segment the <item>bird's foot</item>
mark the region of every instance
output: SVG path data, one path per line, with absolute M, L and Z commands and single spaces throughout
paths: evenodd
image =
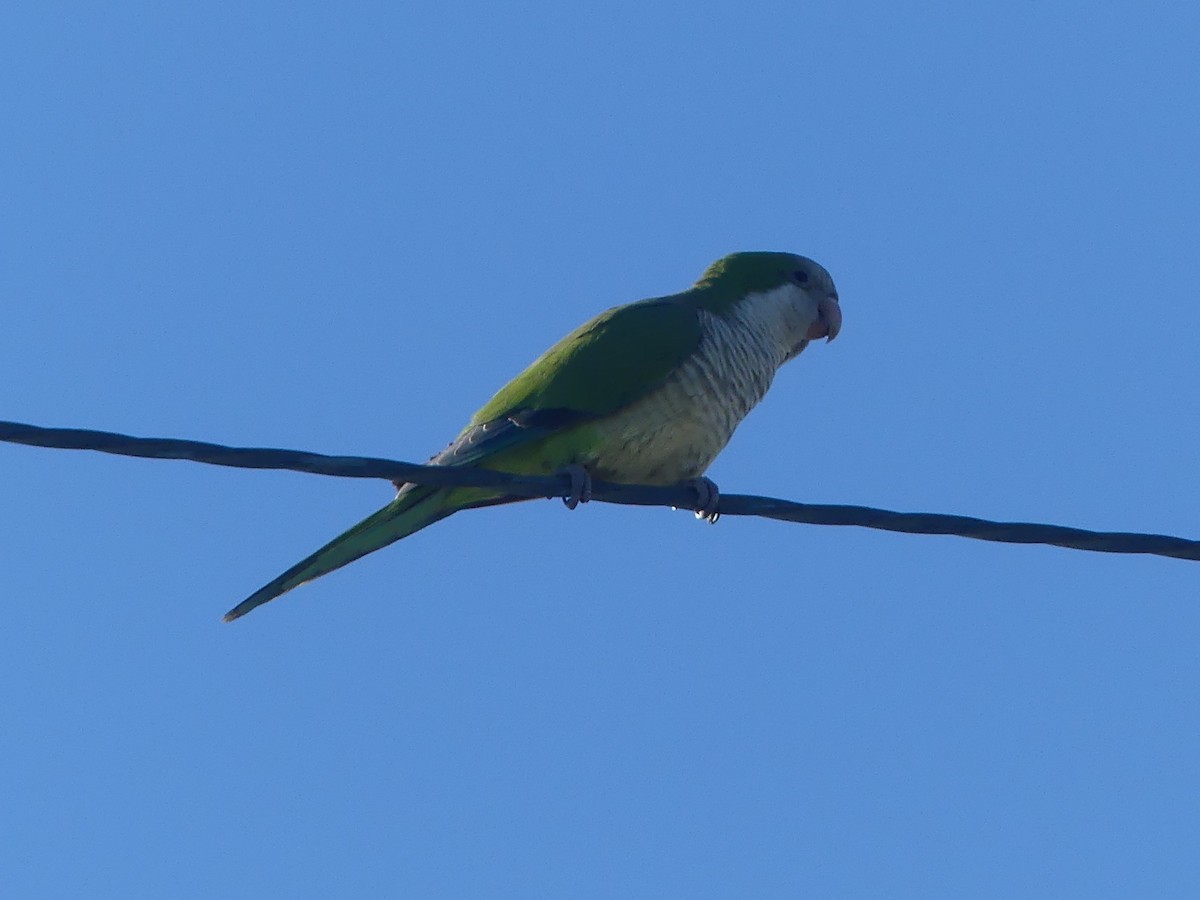
M 697 519 L 705 520 L 712 524 L 716 523 L 720 515 L 718 510 L 720 495 L 717 485 L 710 479 L 706 477 L 692 478 L 686 483 L 697 492 L 697 502 L 695 513 Z
M 569 477 L 570 483 L 570 494 L 562 499 L 567 508 L 573 510 L 581 503 L 586 503 L 590 501 L 592 496 L 592 479 L 586 468 L 579 464 L 573 463 L 559 469 L 556 475 Z

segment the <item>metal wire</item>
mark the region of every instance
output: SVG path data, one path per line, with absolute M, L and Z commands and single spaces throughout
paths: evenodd
M 134 457 L 183 460 L 240 468 L 285 470 L 340 477 L 373 478 L 447 486 L 499 487 L 514 498 L 567 497 L 572 490 L 567 477 L 522 477 L 481 469 L 419 465 L 378 458 L 339 456 L 269 448 L 238 448 L 189 440 L 135 437 L 122 434 L 78 429 L 47 428 L 0 420 L 0 441 L 42 447 L 89 450 Z M 1092 531 L 1048 524 L 998 522 L 963 516 L 928 513 L 906 513 L 861 506 L 809 504 L 758 496 L 721 493 L 718 514 L 756 516 L 806 524 L 854 526 L 914 534 L 942 534 L 998 542 L 1051 545 L 1073 549 L 1113 553 L 1147 554 L 1200 561 L 1200 541 L 1155 534 Z M 694 490 L 684 485 L 668 487 L 594 482 L 592 493 L 593 500 L 632 505 L 665 506 L 694 509 L 698 499 Z

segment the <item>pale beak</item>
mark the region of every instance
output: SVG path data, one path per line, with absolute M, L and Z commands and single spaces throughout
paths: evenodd
M 842 324 L 842 315 L 838 298 L 834 294 L 819 299 L 818 304 L 818 318 L 809 328 L 806 334 L 807 339 L 814 340 L 824 337 L 830 342 L 839 334 Z

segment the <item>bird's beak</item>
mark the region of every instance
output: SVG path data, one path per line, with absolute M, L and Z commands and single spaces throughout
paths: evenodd
M 842 324 L 842 315 L 837 295 L 829 295 L 818 301 L 818 318 L 809 328 L 806 334 L 806 339 L 815 340 L 824 337 L 830 342 L 839 334 Z

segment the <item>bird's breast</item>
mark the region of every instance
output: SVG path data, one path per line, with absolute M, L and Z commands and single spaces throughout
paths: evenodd
M 594 450 L 584 462 L 597 478 L 635 483 L 669 484 L 700 476 L 728 442 L 737 426 L 766 393 L 778 367 L 786 356 L 773 342 L 763 340 L 753 331 L 701 310 L 703 335 L 695 353 L 662 383 L 634 403 L 597 423 Z

